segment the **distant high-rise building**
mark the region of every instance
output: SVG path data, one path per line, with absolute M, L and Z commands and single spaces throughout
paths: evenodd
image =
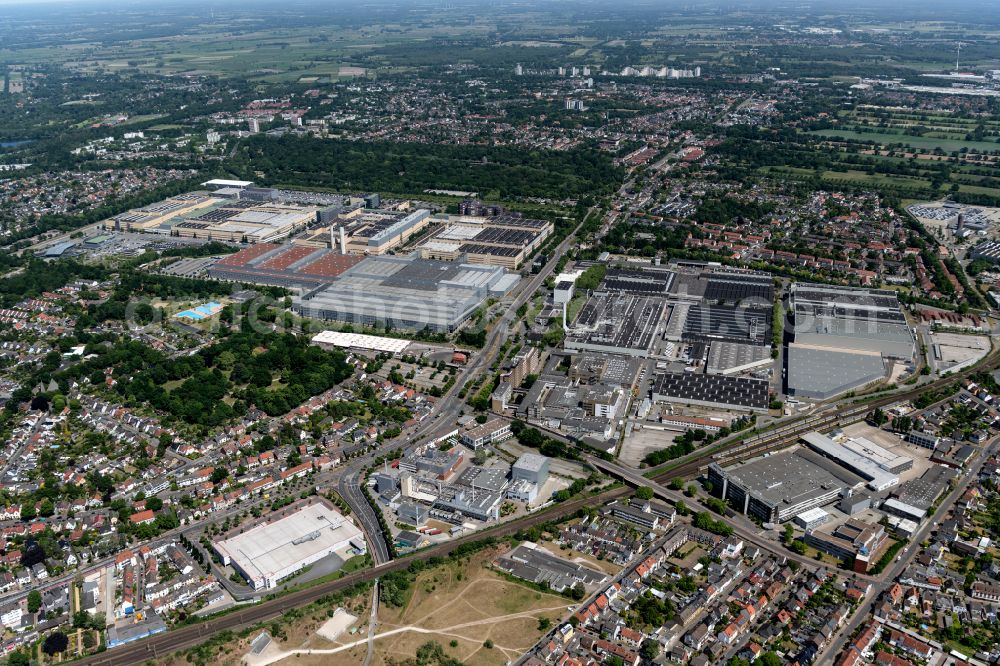
M 590 68 L 585 66 L 582 71 L 582 76 L 587 77 L 591 75 L 591 70 Z
M 578 100 L 570 98 L 565 99 L 565 109 L 573 111 L 586 111 L 587 109 L 584 104 L 582 100 Z
M 701 76 L 701 67 L 682 69 L 671 67 L 661 67 L 643 66 L 640 70 L 630 66 L 626 66 L 621 71 L 621 76 L 628 76 L 651 77 L 673 79 L 689 78 Z
M 206 140 L 209 145 L 214 145 L 220 141 L 221 136 L 219 132 L 212 130 L 207 133 Z
M 518 76 L 523 76 L 524 71 L 522 66 L 519 62 L 515 67 L 515 75 Z
M 558 69 L 558 75 L 561 76 L 565 76 L 566 72 L 566 68 L 561 66 Z
M 260 133 L 260 126 L 258 118 L 250 118 L 248 121 L 249 131 L 252 133 Z
M 576 67 L 572 67 L 571 72 L 571 76 L 576 78 L 579 74 L 579 69 Z

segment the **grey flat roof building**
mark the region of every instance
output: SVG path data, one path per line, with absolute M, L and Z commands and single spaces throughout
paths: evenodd
M 734 374 L 769 365 L 772 361 L 770 348 L 765 346 L 738 343 L 722 341 L 714 341 L 710 345 L 706 370 L 707 374 L 722 375 Z
M 837 508 L 848 515 L 854 515 L 871 507 L 871 496 L 866 494 L 861 493 L 845 497 L 838 503 Z
M 514 481 L 522 479 L 541 485 L 544 483 L 548 476 L 550 460 L 548 457 L 532 453 L 525 453 L 513 464 L 511 472 Z
M 502 493 L 485 490 L 468 488 L 462 488 L 453 494 L 444 495 L 435 500 L 434 507 L 436 509 L 454 512 L 482 521 L 495 520 L 499 519 L 499 506 L 503 496 Z
M 519 546 L 496 560 L 496 566 L 518 577 L 538 583 L 546 582 L 554 591 L 561 591 L 579 582 L 585 585 L 595 585 L 602 582 L 607 578 L 603 573 L 582 565 L 566 561 L 533 544 L 526 543 Z
M 935 465 L 927 470 L 921 477 L 907 481 L 899 486 L 892 494 L 893 497 L 906 504 L 925 510 L 929 508 L 946 489 L 951 479 L 955 477 L 955 471 L 945 466 Z
M 862 478 L 808 450 L 796 449 L 752 460 L 725 468 L 713 463 L 709 467 L 708 479 L 713 483 L 713 493 L 729 501 L 738 511 L 756 516 L 765 522 L 783 522 L 809 509 L 830 504 L 837 500 L 846 489 L 860 487 L 865 482 Z
M 797 311 L 794 333 L 795 342 L 819 346 L 861 351 L 877 351 L 889 357 L 908 361 L 913 357 L 914 341 L 910 328 L 905 324 L 875 321 L 860 321 L 856 319 L 846 319 L 828 315 L 820 315 L 804 319 Z
M 419 528 L 425 525 L 429 517 L 429 508 L 423 505 L 412 502 L 402 502 L 397 509 L 397 516 L 403 522 Z
M 879 352 L 862 352 L 811 346 L 799 343 L 790 343 L 787 348 L 787 393 L 792 396 L 818 400 L 824 400 L 878 380 L 884 378 L 886 371 L 885 364 Z
M 868 456 L 843 444 L 839 443 L 816 431 L 802 434 L 801 439 L 810 449 L 828 458 L 865 479 L 872 490 L 881 491 L 898 484 L 898 476 L 884 469 Z
M 475 466 L 470 466 L 464 470 L 455 483 L 460 486 L 495 492 L 501 492 L 507 487 L 508 483 L 506 470 L 501 468 L 487 468 Z
M 602 292 L 625 293 L 640 295 L 664 295 L 668 293 L 674 278 L 674 272 L 662 269 L 609 268 L 598 290 Z
M 980 259 L 995 263 L 1000 263 L 1000 242 L 994 241 L 986 241 L 976 246 L 969 252 L 972 259 Z
M 887 357 L 908 361 L 912 359 L 915 348 L 914 336 L 906 320 L 895 292 L 889 290 L 863 289 L 797 283 L 792 285 L 790 301 L 794 321 L 792 332 L 796 343 L 858 351 L 875 351 Z
M 756 301 L 749 301 L 738 305 L 708 304 L 693 304 L 688 309 L 683 326 L 682 339 L 689 342 L 700 342 L 727 341 L 753 345 L 768 346 L 772 341 L 771 331 L 773 306 L 763 305 Z
M 766 411 L 769 403 L 769 384 L 768 380 L 718 375 L 708 375 L 685 372 L 679 373 L 663 373 L 656 376 L 653 381 L 652 398 L 655 402 L 677 402 L 703 406 Z
M 509 290 L 507 274 L 502 268 L 396 256 L 379 256 L 367 258 L 324 285 L 294 300 L 293 309 L 304 316 L 376 327 L 388 326 L 403 329 L 430 329 L 437 332 L 452 332 L 471 315 L 502 284 Z
M 570 351 L 592 351 L 616 353 L 647 358 L 665 306 L 664 300 L 654 297 L 641 297 L 625 294 L 612 296 L 593 296 L 582 308 L 565 340 L 564 347 Z
M 444 476 L 457 469 L 463 458 L 461 452 L 456 448 L 448 451 L 432 450 L 416 458 L 415 465 L 416 470 L 425 472 L 440 477 Z
M 569 373 L 570 378 L 581 383 L 589 383 L 596 381 L 606 384 L 624 387 L 631 387 L 636 381 L 643 364 L 641 360 L 634 357 L 595 352 L 583 352 L 573 356 Z

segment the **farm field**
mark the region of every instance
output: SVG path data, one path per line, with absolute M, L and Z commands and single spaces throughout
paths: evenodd
M 883 132 L 874 133 L 835 129 L 813 130 L 805 133 L 814 136 L 839 139 L 843 139 L 882 144 L 903 144 L 913 148 L 933 151 L 939 149 L 949 153 L 965 149 L 983 152 L 1000 151 L 1000 143 L 984 141 L 975 141 L 906 135 L 901 133 Z
M 930 184 L 928 180 L 907 176 L 896 176 L 884 174 L 871 174 L 857 170 L 846 170 L 842 171 L 824 170 L 821 174 L 821 179 L 825 182 L 842 186 L 852 184 L 870 187 L 895 188 L 910 191 L 915 191 L 929 188 Z M 792 167 L 763 167 L 760 172 L 779 177 L 783 176 L 797 180 L 812 179 L 816 173 L 812 170 Z

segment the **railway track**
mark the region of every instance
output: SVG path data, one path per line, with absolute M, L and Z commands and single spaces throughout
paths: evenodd
M 622 497 L 632 492 L 629 487 L 620 487 L 593 496 L 568 501 L 518 521 L 504 524 L 430 548 L 415 555 L 396 559 L 381 565 L 347 575 L 342 578 L 292 592 L 247 608 L 198 623 L 179 628 L 100 653 L 80 658 L 73 663 L 91 666 L 131 666 L 160 658 L 177 651 L 200 645 L 210 637 L 224 631 L 238 631 L 279 617 L 288 610 L 310 604 L 327 595 L 341 591 L 355 584 L 375 579 L 385 574 L 407 568 L 411 561 L 446 556 L 461 545 L 490 537 L 504 537 L 513 535 L 524 528 L 533 526 L 571 514 L 584 507 Z
M 727 448 L 721 452 L 701 455 L 681 465 L 652 476 L 657 482 L 668 481 L 674 478 L 690 476 L 703 470 L 711 461 L 723 465 L 759 456 L 771 451 L 784 448 L 796 442 L 802 434 L 816 430 L 827 430 L 853 423 L 876 408 L 916 398 L 927 392 L 936 390 L 964 380 L 976 373 L 993 370 L 1000 367 L 1000 348 L 986 356 L 981 363 L 956 374 L 936 380 L 903 392 L 896 392 L 867 401 L 862 404 L 842 405 L 834 404 L 824 408 L 823 413 L 809 415 L 775 429 L 746 438 L 740 445 Z
M 567 516 L 582 508 L 624 497 L 633 491 L 626 485 L 591 496 L 565 502 L 544 511 L 433 547 L 412 556 L 401 558 L 321 584 L 292 592 L 249 608 L 180 628 L 101 653 L 84 657 L 74 662 L 90 666 L 132 666 L 201 644 L 210 637 L 224 631 L 238 631 L 276 618 L 286 611 L 312 603 L 327 595 L 341 591 L 355 584 L 375 579 L 385 574 L 407 568 L 411 561 L 446 556 L 462 545 L 489 537 L 511 536 L 522 529 Z M 759 455 L 795 442 L 802 433 L 856 421 L 858 416 L 876 408 L 917 397 L 923 393 L 941 388 L 979 372 L 1000 368 L 1000 349 L 990 353 L 981 363 L 955 375 L 933 381 L 908 391 L 894 393 L 868 401 L 860 405 L 830 405 L 820 413 L 807 416 L 768 432 L 755 435 L 743 441 L 741 445 L 724 451 L 703 454 L 655 476 L 655 480 L 660 483 L 696 474 L 711 461 L 729 462 Z

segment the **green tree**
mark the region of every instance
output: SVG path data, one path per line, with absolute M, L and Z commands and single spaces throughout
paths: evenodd
M 236 356 L 231 350 L 225 350 L 218 357 L 217 362 L 220 368 L 224 370 L 232 370 L 236 361 Z
M 782 666 L 782 662 L 779 656 L 775 652 L 769 651 L 760 656 L 758 663 L 761 666 Z
M 645 500 L 649 500 L 653 498 L 654 494 L 652 488 L 646 486 L 642 486 L 637 488 L 635 492 L 635 496 L 640 499 Z
M 52 656 L 59 653 L 65 652 L 68 646 L 68 636 L 59 630 L 48 635 L 43 642 L 42 649 L 47 655 Z
M 42 603 L 42 595 L 38 590 L 34 589 L 27 594 L 27 609 L 29 613 L 37 613 L 41 607 Z
M 885 413 L 881 408 L 876 408 L 870 415 L 869 419 L 871 423 L 879 427 L 883 425 L 888 421 L 888 417 Z
M 15 651 L 8 656 L 7 661 L 7 666 L 30 666 L 31 660 L 28 655 L 21 651 Z
M 794 529 L 792 523 L 786 523 L 784 527 L 783 534 L 783 542 L 787 545 L 791 543 L 794 537 Z
M 894 431 L 900 433 L 906 433 L 912 430 L 912 419 L 908 416 L 899 416 L 894 418 L 891 425 Z

